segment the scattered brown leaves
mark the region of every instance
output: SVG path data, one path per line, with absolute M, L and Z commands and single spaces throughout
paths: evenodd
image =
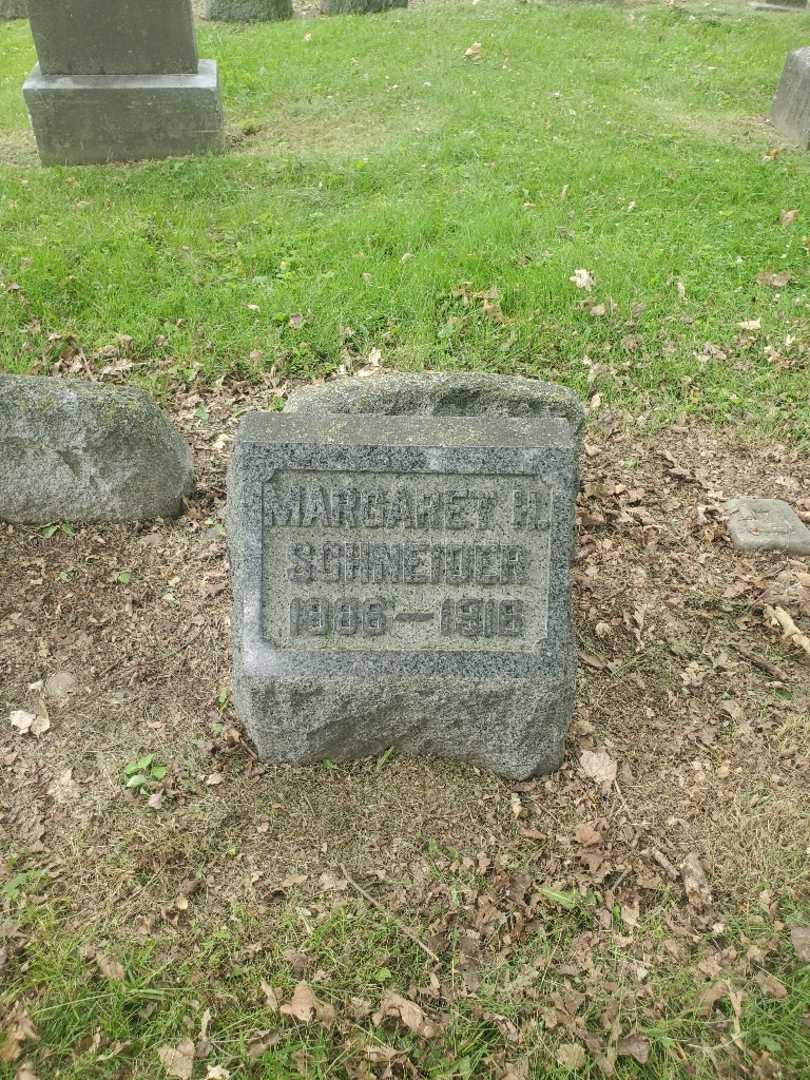
M 158 1050 L 158 1055 L 167 1076 L 176 1080 L 188 1080 L 192 1077 L 195 1055 L 195 1046 L 193 1040 L 185 1039 L 175 1047 L 165 1046 Z
M 4 1030 L 5 1040 L 0 1050 L 0 1061 L 13 1062 L 18 1059 L 22 1051 L 23 1042 L 38 1040 L 38 1034 L 26 1009 L 18 1002 L 12 1009 Z

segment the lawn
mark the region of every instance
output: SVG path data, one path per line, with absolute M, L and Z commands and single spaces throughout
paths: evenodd
M 774 553 L 742 554 L 729 546 L 720 507 L 736 493 L 781 495 L 810 521 L 809 408 L 810 156 L 782 146 L 764 118 L 786 53 L 810 36 L 810 14 L 762 16 L 737 3 L 628 7 L 427 1 L 408 11 L 247 27 L 200 25 L 201 53 L 220 62 L 231 151 L 219 158 L 96 168 L 40 170 L 18 90 L 35 57 L 25 23 L 0 24 L 0 369 L 133 381 L 154 390 L 194 451 L 197 491 L 178 523 L 1 528 L 0 537 L 0 1080 L 367 1080 L 395 1076 L 436 1080 L 634 1080 L 805 1080 L 810 1059 L 810 664 L 766 617 L 780 606 L 810 633 L 809 560 Z M 230 590 L 223 524 L 225 472 L 239 416 L 248 408 L 280 408 L 292 383 L 381 366 L 486 370 L 556 379 L 576 388 L 589 404 L 574 581 L 580 663 L 576 713 L 562 770 L 519 785 L 458 764 L 398 756 L 297 768 L 260 764 L 239 729 L 229 691 Z M 588 773 L 586 751 L 617 771 L 605 782 Z M 37 716 L 38 736 L 20 728 L 19 712 Z
M 321 377 L 380 348 L 385 364 L 405 368 L 483 369 L 556 378 L 592 396 L 668 420 L 686 410 L 723 421 L 751 416 L 764 431 L 780 426 L 807 438 L 808 205 L 810 158 L 783 147 L 764 119 L 786 54 L 810 33 L 810 15 L 768 18 L 742 7 L 554 7 L 489 0 L 479 4 L 428 5 L 379 17 L 310 20 L 244 28 L 201 24 L 200 53 L 220 62 L 232 151 L 226 157 L 125 167 L 39 170 L 19 92 L 35 54 L 24 22 L 0 27 L 4 66 L 0 87 L 0 281 L 0 365 L 11 370 L 49 371 L 66 348 L 90 358 L 128 336 L 133 378 L 148 383 L 255 374 L 273 366 L 282 377 Z M 570 282 L 577 269 L 593 275 L 590 292 Z M 783 288 L 757 282 L 772 274 L 788 276 Z M 481 60 L 464 58 L 475 41 L 481 44 Z

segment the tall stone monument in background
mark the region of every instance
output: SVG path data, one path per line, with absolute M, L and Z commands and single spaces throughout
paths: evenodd
M 27 18 L 28 12 L 27 0 L 0 0 L 0 20 L 7 20 Z
M 263 760 L 288 762 L 365 757 L 394 746 L 409 753 L 429 753 L 482 765 L 517 780 L 558 768 L 574 703 L 575 646 L 570 579 L 583 412 L 574 394 L 560 387 L 519 378 L 450 374 L 388 376 L 339 382 L 293 395 L 284 414 L 248 413 L 239 429 L 229 476 L 228 527 L 234 582 L 234 697 L 238 712 Z
M 775 129 L 788 140 L 796 144 L 803 149 L 810 149 L 810 47 L 804 47 L 792 51 L 787 58 L 772 106 L 770 118 Z
M 39 61 L 23 88 L 43 164 L 92 164 L 207 153 L 224 149 L 224 132 L 216 62 L 198 59 L 190 0 L 27 0 L 31 27 Z

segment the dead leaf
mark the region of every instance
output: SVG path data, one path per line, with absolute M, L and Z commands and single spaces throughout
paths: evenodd
M 601 843 L 602 837 L 600 833 L 589 823 L 582 823 L 575 829 L 575 837 L 576 841 L 586 847 L 595 846 Z
M 752 332 L 759 331 L 761 328 L 761 319 L 756 319 L 754 320 L 750 320 L 742 321 L 737 324 L 740 329 Z
M 397 1018 L 411 1031 L 423 1038 L 433 1038 L 438 1032 L 438 1027 L 427 1019 L 424 1012 L 418 1004 L 407 998 L 395 992 L 387 992 L 383 997 L 379 1009 L 372 1018 L 377 1027 L 386 1018 Z
M 279 1012 L 305 1023 L 309 1023 L 315 1020 L 329 1027 L 335 1021 L 335 1010 L 330 1004 L 318 1001 L 307 982 L 300 982 L 296 987 L 290 1002 L 280 1007 Z
M 793 280 L 793 276 L 789 271 L 773 272 L 764 271 L 756 275 L 756 281 L 759 285 L 768 286 L 775 288 L 784 288 Z
M 705 873 L 696 852 L 691 852 L 685 858 L 681 867 L 681 874 L 687 898 L 690 904 L 699 910 L 703 910 L 711 907 L 712 901 L 711 894 Z
M 79 785 L 73 780 L 71 767 L 58 774 L 56 778 L 49 786 L 47 790 L 49 795 L 59 804 L 64 804 L 78 797 L 80 792 Z
M 205 782 L 207 786 L 217 786 L 223 783 L 225 779 L 224 775 L 221 772 L 215 771 L 206 776 Z
M 44 692 L 46 696 L 51 697 L 58 700 L 66 697 L 76 690 L 78 683 L 77 677 L 68 671 L 56 672 L 48 678 L 44 685 Z
M 609 788 L 616 778 L 617 772 L 617 762 L 604 750 L 594 751 L 584 750 L 580 757 L 580 767 L 585 775 L 599 783 L 605 788 Z
M 278 1011 L 280 1006 L 280 996 L 281 992 L 280 988 L 273 988 L 266 980 L 262 979 L 260 985 L 262 991 L 265 997 L 267 1006 L 270 1011 L 274 1013 Z
M 194 1042 L 188 1039 L 183 1041 L 175 1047 L 165 1046 L 158 1050 L 158 1056 L 168 1077 L 175 1078 L 175 1080 L 190 1080 L 193 1071 L 195 1051 Z
M 0 1061 L 13 1062 L 21 1055 L 22 1045 L 26 1040 L 34 1041 L 38 1040 L 38 1034 L 27 1012 L 18 1002 L 12 1010 L 4 1030 L 5 1040 L 0 1050 Z
M 717 1002 L 728 996 L 728 986 L 722 982 L 717 982 L 705 988 L 698 997 L 696 1004 L 696 1008 L 699 1014 L 704 1017 L 710 1017 Z
M 764 994 L 782 1001 L 788 996 L 788 992 L 785 986 L 780 980 L 770 973 L 764 970 L 760 970 L 755 976 L 755 980 Z
M 781 225 L 786 226 L 792 225 L 795 222 L 798 215 L 798 210 L 794 209 L 790 210 L 782 210 L 780 213 L 780 221 Z
M 480 61 L 482 58 L 482 46 L 480 42 L 475 42 L 465 50 L 464 57 L 472 61 Z
M 266 1052 L 276 1045 L 282 1038 L 281 1033 L 267 1030 L 260 1030 L 250 1034 L 247 1039 L 246 1044 L 248 1059 L 254 1062 Z
M 299 313 L 294 313 L 289 316 L 288 324 L 291 329 L 299 330 L 303 325 L 305 320 L 303 315 Z
M 632 1057 L 639 1063 L 643 1065 L 648 1062 L 650 1051 L 650 1040 L 642 1035 L 634 1034 L 620 1040 L 617 1049 L 618 1056 L 623 1057 Z
M 36 1074 L 32 1071 L 30 1063 L 24 1062 L 15 1074 L 15 1080 L 38 1080 Z
M 591 272 L 583 268 L 577 268 L 569 279 L 577 288 L 583 289 L 589 292 L 592 291 L 595 281 L 594 277 Z
M 230 1080 L 231 1073 L 221 1065 L 214 1065 L 213 1066 L 209 1066 L 205 1080 Z
M 104 977 L 116 981 L 123 981 L 125 973 L 122 964 L 119 962 L 108 958 L 99 952 L 95 956 L 95 961 L 100 973 Z
M 810 963 L 810 927 L 792 927 L 790 933 L 791 942 L 799 960 L 805 963 Z
M 561 1066 L 570 1070 L 581 1069 L 586 1065 L 587 1059 L 584 1048 L 578 1044 L 561 1044 L 558 1049 L 557 1054 L 557 1063 Z
M 50 727 L 49 717 L 45 714 L 35 714 L 22 710 L 13 710 L 9 717 L 12 726 L 18 730 L 20 734 L 31 734 L 38 737 L 46 732 Z

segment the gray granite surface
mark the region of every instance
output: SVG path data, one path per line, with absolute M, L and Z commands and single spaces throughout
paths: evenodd
M 293 18 L 293 0 L 203 0 L 202 9 L 202 17 L 210 20 L 248 22 L 259 21 L 272 21 Z
M 0 520 L 35 524 L 89 521 L 127 521 L 177 517 L 184 509 L 183 499 L 193 490 L 190 448 L 146 393 L 132 388 L 107 388 L 84 381 L 30 376 L 0 375 Z
M 30 22 L 41 71 L 45 75 L 58 76 L 196 74 L 198 61 L 190 0 L 37 0 L 28 0 Z
M 196 74 L 125 76 L 44 76 L 37 65 L 22 90 L 30 114 L 41 161 L 45 165 L 100 164 L 222 152 L 224 148 L 224 127 L 216 62 L 202 59 Z
M 304 395 L 296 396 L 291 414 L 248 414 L 240 426 L 228 479 L 228 529 L 234 580 L 234 689 L 237 709 L 264 760 L 293 762 L 363 757 L 394 746 L 408 753 L 434 754 L 483 765 L 514 779 L 551 771 L 560 764 L 574 699 L 575 647 L 569 577 L 573 540 L 581 413 L 567 394 L 548 394 L 548 409 L 521 417 L 429 415 L 425 384 L 416 382 L 406 400 L 423 404 L 422 415 L 358 415 L 314 411 Z M 510 398 L 507 379 L 499 380 L 511 408 L 526 411 L 519 394 Z M 448 394 L 448 383 L 436 379 L 439 396 Z M 323 399 L 336 384 L 311 393 Z M 340 386 L 344 405 L 354 391 Z M 539 384 L 529 398 L 537 409 Z
M 729 514 L 728 529 L 734 546 L 743 551 L 779 550 L 798 555 L 810 555 L 810 532 L 792 508 L 782 500 L 751 497 L 736 497 L 725 503 L 725 510 Z
M 810 46 L 806 46 L 793 51 L 788 55 L 772 105 L 770 119 L 775 129 L 789 141 L 805 149 L 810 148 Z

